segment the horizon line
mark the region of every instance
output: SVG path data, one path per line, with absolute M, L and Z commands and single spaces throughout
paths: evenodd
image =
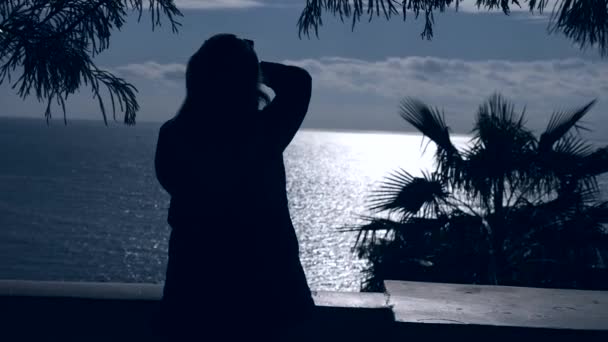
M 300 131 L 318 131 L 325 132 L 348 133 L 373 134 L 416 135 L 421 135 L 423 134 L 413 128 L 409 129 L 405 128 L 401 130 L 396 129 L 364 128 L 332 127 L 310 126 L 303 125 L 300 129 Z M 12 116 L 0 115 L 0 120 L 17 120 L 32 121 L 39 120 L 46 124 L 46 120 L 44 117 L 24 116 Z M 69 126 L 71 122 L 83 122 L 90 123 L 99 122 L 101 126 L 106 126 L 101 118 L 96 119 L 92 118 L 67 118 L 67 126 Z M 139 124 L 150 125 L 160 125 L 167 121 L 165 120 L 137 120 L 134 126 Z M 49 126 L 53 125 L 66 126 L 63 121 L 63 117 L 59 118 L 51 118 Z M 107 118 L 108 126 L 113 125 L 130 127 L 119 120 L 114 120 L 111 118 Z M 470 134 L 459 132 L 451 132 L 452 136 L 457 137 L 470 137 Z M 59 124 L 53 123 L 51 122 L 59 122 Z

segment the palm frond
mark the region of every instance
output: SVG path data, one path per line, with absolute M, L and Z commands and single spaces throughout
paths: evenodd
M 484 144 L 486 148 L 495 147 L 505 147 L 503 152 L 511 153 L 514 149 L 527 148 L 534 141 L 534 137 L 531 131 L 525 127 L 525 108 L 520 115 L 515 110 L 515 106 L 499 94 L 493 94 L 488 100 L 479 107 L 473 132 L 475 139 Z
M 608 250 L 608 202 L 600 202 L 578 207 L 571 215 L 564 216 L 564 220 L 560 222 L 560 228 L 558 232 L 560 238 L 569 242 L 565 248 L 569 250 L 584 250 L 589 251 L 589 247 L 600 248 L 604 250 Z M 578 260 L 580 263 L 590 265 L 589 261 Z M 595 252 L 592 258 L 595 262 Z
M 444 116 L 438 109 L 429 107 L 420 101 L 412 98 L 406 98 L 401 102 L 400 109 L 400 116 L 407 122 L 413 126 L 437 146 L 435 157 L 437 169 L 444 179 L 458 179 L 462 160 L 462 156 L 458 150 L 453 144 L 450 138 L 449 127 L 445 124 Z
M 357 232 L 357 236 L 355 242 L 355 247 L 367 244 L 373 244 L 377 242 L 379 232 L 383 238 L 388 238 L 391 233 L 393 233 L 401 228 L 401 223 L 387 218 L 383 218 L 368 216 L 359 217 L 364 220 L 365 224 L 354 226 L 348 226 L 341 229 L 344 232 Z
M 385 179 L 377 190 L 371 194 L 370 209 L 376 211 L 398 211 L 406 217 L 419 214 L 425 217 L 431 217 L 437 213 L 433 210 L 447 198 L 447 193 L 439 177 L 435 174 L 423 173 L 423 177 L 415 177 L 403 169 L 394 172 Z
M 465 159 L 461 168 L 460 177 L 457 179 L 452 178 L 451 183 L 456 187 L 463 190 L 461 196 L 465 196 L 469 202 L 475 199 L 489 199 L 491 195 L 492 185 L 492 180 L 488 174 L 487 167 L 491 165 L 487 163 L 488 161 L 487 154 L 482 146 L 474 146 L 474 147 L 465 152 Z M 495 158 L 492 154 L 491 158 Z
M 558 177 L 572 175 L 578 172 L 581 162 L 592 154 L 593 150 L 591 144 L 580 137 L 573 134 L 568 134 L 558 140 L 550 150 L 541 150 L 539 147 L 537 158 L 540 167 L 539 171 L 547 175 L 556 174 Z
M 597 176 L 608 171 L 608 152 L 603 149 L 594 150 L 592 145 L 578 135 L 567 133 L 565 136 L 558 140 L 550 150 L 538 150 L 536 161 L 538 177 L 538 185 L 546 186 L 548 190 L 553 189 L 561 191 L 581 187 L 589 189 L 599 193 L 599 188 Z
M 551 149 L 557 141 L 565 137 L 568 132 L 573 128 L 578 129 L 585 129 L 579 122 L 582 118 L 592 107 L 597 101 L 593 100 L 586 105 L 580 108 L 574 110 L 562 112 L 557 112 L 553 114 L 549 122 L 545 131 L 541 135 L 539 142 L 539 149 L 541 152 Z
M 495 206 L 504 198 L 509 202 L 514 193 L 521 192 L 531 175 L 530 162 L 534 154 L 535 138 L 531 131 L 525 127 L 525 109 L 520 113 L 516 112 L 513 104 L 498 94 L 494 94 L 479 107 L 473 131 L 472 145 L 463 153 L 464 161 L 460 167 L 460 179 L 453 179 L 453 184 L 463 189 L 469 199 L 481 199 L 489 211 L 491 203 Z
M 550 200 L 540 201 L 532 204 L 525 207 L 527 211 L 525 216 L 522 216 L 522 222 L 528 222 L 528 228 L 529 232 L 538 231 L 549 229 L 552 230 L 561 229 L 570 221 L 581 216 L 584 210 L 595 205 L 597 201 L 597 192 L 592 189 L 584 188 L 579 188 L 568 191 L 563 191 L 556 197 Z
M 583 159 L 580 166 L 580 171 L 587 175 L 592 176 L 597 176 L 608 172 L 608 146 L 595 150 L 585 157 Z
M 600 223 L 602 225 L 607 225 L 608 223 L 608 201 L 605 201 L 597 203 L 590 208 L 589 209 L 589 215 L 593 217 L 593 221 Z M 603 232 L 608 235 L 608 229 Z
M 411 98 L 406 98 L 401 101 L 400 110 L 400 116 L 407 122 L 413 126 L 425 136 L 432 140 L 436 144 L 438 148 L 449 152 L 458 155 L 458 151 L 450 140 L 449 129 L 445 122 L 444 115 L 438 109 L 429 107 L 419 100 Z
M 554 145 L 553 151 L 557 153 L 561 156 L 570 156 L 573 158 L 582 159 L 588 157 L 592 154 L 593 150 L 593 146 L 587 141 L 583 139 L 579 136 L 574 134 L 567 134 L 559 139 Z

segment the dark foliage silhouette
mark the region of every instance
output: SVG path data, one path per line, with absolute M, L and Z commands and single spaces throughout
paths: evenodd
M 601 200 L 597 177 L 608 171 L 608 147 L 595 148 L 581 137 L 581 120 L 593 105 L 594 101 L 578 109 L 554 114 L 543 133 L 537 136 L 525 126 L 525 113 L 517 113 L 513 105 L 499 95 L 494 95 L 478 109 L 472 140 L 465 148 L 459 149 L 451 142 L 449 130 L 440 111 L 414 99 L 402 101 L 401 116 L 435 145 L 435 170 L 416 177 L 401 169 L 387 178 L 383 184 L 371 197 L 370 208 L 378 214 L 367 218 L 367 224 L 349 229 L 359 232 L 357 247 L 360 257 L 370 260 L 364 290 L 381 291 L 383 279 L 394 279 L 464 283 L 576 288 L 608 289 L 608 281 L 605 257 L 608 247 L 608 202 Z
M 161 127 L 156 154 L 156 171 L 158 180 L 171 196 L 168 221 L 172 228 L 169 246 L 169 259 L 163 301 L 170 336 L 196 334 L 212 335 L 219 332 L 222 340 L 233 340 L 239 336 L 248 340 L 273 340 L 273 331 L 309 320 L 314 305 L 299 258 L 298 242 L 288 209 L 285 174 L 282 154 L 299 128 L 308 108 L 311 92 L 311 78 L 306 71 L 297 67 L 267 62 L 259 62 L 250 42 L 225 33 L 211 37 L 191 58 L 186 71 L 187 96 L 178 114 Z M 260 80 L 276 93 L 271 102 L 260 90 Z
M 102 98 L 104 90 L 109 95 L 114 119 L 116 120 L 116 101 L 124 116 L 124 123 L 134 124 L 138 106 L 135 87 L 123 79 L 97 66 L 93 60 L 95 56 L 109 47 L 112 31 L 122 27 L 130 10 L 138 11 L 141 18 L 145 1 L 149 4 L 153 29 L 161 24 L 161 13 L 167 17 L 174 32 L 179 28 L 175 18 L 182 15 L 171 0 L 0 0 L 0 83 L 9 82 L 21 98 L 26 98 L 33 93 L 39 101 L 45 100 L 48 104 L 44 115 L 48 121 L 51 117 L 51 106 L 54 101 L 63 109 L 64 122 L 67 122 L 65 100 L 83 86 L 89 86 L 100 107 L 104 121 L 107 125 L 106 107 Z M 20 74 L 17 78 L 10 77 L 18 70 Z
M 422 38 L 431 39 L 434 33 L 433 28 L 435 21 L 434 13 L 443 12 L 453 6 L 457 11 L 461 0 L 316 0 L 307 0 L 306 5 L 299 18 L 298 25 L 300 34 L 310 35 L 312 30 L 318 37 L 318 30 L 323 23 L 322 16 L 324 11 L 339 17 L 343 22 L 345 18 L 351 18 L 353 30 L 359 20 L 366 14 L 370 22 L 374 16 L 384 16 L 388 21 L 392 18 L 401 16 L 405 22 L 408 14 L 413 15 L 415 19 L 422 15 L 425 21 L 424 29 L 421 34 Z M 602 56 L 606 56 L 608 52 L 608 0 L 558 0 L 553 8 L 548 29 L 550 33 L 560 32 L 577 44 L 583 49 L 589 46 L 596 46 Z M 476 0 L 476 4 L 479 9 L 494 10 L 502 10 L 504 14 L 509 15 L 513 6 L 521 7 L 525 3 L 530 11 L 542 14 L 549 4 L 548 0 Z

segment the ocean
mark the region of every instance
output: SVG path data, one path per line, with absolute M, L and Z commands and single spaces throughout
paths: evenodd
M 100 121 L 70 121 L 66 127 L 57 119 L 48 127 L 43 119 L 24 119 L 0 118 L 0 279 L 163 283 L 167 257 L 167 245 L 170 229 L 166 222 L 169 197 L 156 181 L 153 165 L 155 146 L 160 123 L 140 123 L 132 127 L 112 123 L 107 127 Z M 300 243 L 301 260 L 312 290 L 358 291 L 362 280 L 361 270 L 365 265 L 352 250 L 357 233 L 340 232 L 340 228 L 359 223 L 359 215 L 369 214 L 365 204 L 371 190 L 391 171 L 401 167 L 415 174 L 432 167 L 432 147 L 423 155 L 422 137 L 417 134 L 300 130 L 285 153 L 290 210 Z M 459 136 L 454 139 L 457 146 L 466 143 L 467 137 Z

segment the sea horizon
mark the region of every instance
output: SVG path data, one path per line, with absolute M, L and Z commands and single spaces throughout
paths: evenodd
M 101 120 L 69 119 L 67 130 L 59 119 L 47 129 L 45 118 L 14 118 L 0 117 L 0 156 L 5 162 L 0 165 L 0 223 L 4 228 L 0 233 L 0 279 L 87 281 L 161 282 L 164 278 L 169 230 L 166 219 L 169 196 L 162 189 L 154 176 L 153 159 L 159 122 L 146 122 L 128 128 L 120 123 L 111 123 L 109 131 Z M 358 291 L 361 283 L 364 263 L 352 251 L 357 233 L 339 232 L 340 228 L 360 222 L 359 216 L 367 213 L 367 196 L 375 184 L 399 166 L 407 166 L 407 160 L 421 156 L 420 135 L 398 133 L 320 129 L 301 129 L 285 153 L 290 209 L 300 243 L 302 263 L 313 290 Z
M 149 125 L 158 127 L 171 118 L 170 117 L 163 121 L 137 119 L 135 125 L 128 125 L 119 120 L 113 120 L 110 116 L 108 119 L 108 126 L 104 124 L 103 118 L 68 118 L 66 125 L 61 117 L 53 117 L 48 124 L 45 117 L 23 116 L 4 116 L 0 115 L 0 120 L 13 120 L 36 121 L 40 120 L 41 124 L 51 127 L 58 126 L 70 126 L 70 123 L 81 123 L 92 124 L 99 123 L 100 126 L 107 127 L 122 127 L 131 128 L 140 125 Z M 403 135 L 422 136 L 422 133 L 413 127 L 409 127 L 405 120 L 402 127 L 398 129 L 370 129 L 347 127 L 342 128 L 338 127 L 329 127 L 307 126 L 305 120 L 299 131 L 348 133 L 363 134 L 378 134 Z M 460 131 L 450 131 L 451 138 L 471 138 L 474 134 L 470 131 L 466 132 Z M 590 135 L 589 139 L 593 141 L 602 140 L 600 136 L 602 129 L 597 129 L 586 132 L 583 136 Z M 540 128 L 531 130 L 536 134 L 540 133 Z M 471 127 L 473 127 L 473 122 L 471 121 Z
M 108 130 L 102 121 L 70 119 L 69 123 L 76 129 L 46 129 L 45 118 L 0 118 L 0 201 L 0 279 L 130 282 L 160 283 L 164 279 L 169 231 L 166 219 L 169 197 L 159 185 L 154 175 L 153 160 L 159 123 L 141 123 L 135 126 Z M 328 129 L 302 129 L 285 152 L 288 194 L 291 214 L 300 244 L 301 260 L 312 290 L 359 291 L 363 278 L 364 260 L 358 259 L 352 249 L 357 232 L 342 233 L 339 228 L 361 224 L 360 216 L 370 213 L 367 206 L 369 193 L 391 172 L 401 168 L 413 174 L 432 168 L 433 146 L 423 154 L 425 145 L 420 133 L 402 133 L 359 131 L 339 131 Z M 453 142 L 458 147 L 466 143 L 469 138 L 455 135 Z M 608 179 L 602 176 L 600 182 L 605 199 Z

